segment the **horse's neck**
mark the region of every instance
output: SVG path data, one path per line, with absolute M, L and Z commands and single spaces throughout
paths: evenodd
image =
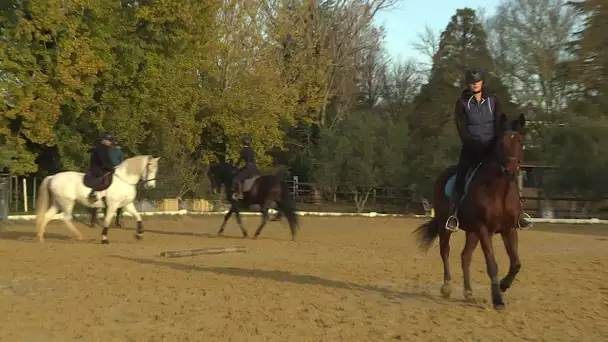
M 499 162 L 493 158 L 486 161 L 480 168 L 477 172 L 482 177 L 479 177 L 484 187 L 495 193 L 505 191 L 503 192 L 508 192 L 511 188 L 516 186 L 516 183 L 510 179 L 504 174 Z
M 141 177 L 141 172 L 137 172 L 135 175 L 133 172 L 129 173 L 128 170 L 128 160 L 125 160 L 116 168 L 115 173 L 118 177 L 119 178 L 131 184 L 136 184 L 140 181 Z

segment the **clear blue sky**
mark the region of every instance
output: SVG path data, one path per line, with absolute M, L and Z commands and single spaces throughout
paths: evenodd
M 476 10 L 484 8 L 487 15 L 491 15 L 500 2 L 500 0 L 410 0 L 402 0 L 394 9 L 378 13 L 375 18 L 375 24 L 384 26 L 387 32 L 386 42 L 385 43 L 389 54 L 393 61 L 411 58 L 420 60 L 424 60 L 423 56 L 412 48 L 411 43 L 417 40 L 418 33 L 423 31 L 426 24 L 439 32 L 443 31 L 458 8 L 470 7 Z

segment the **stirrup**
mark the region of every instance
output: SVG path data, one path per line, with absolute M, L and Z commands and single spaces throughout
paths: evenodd
M 459 221 L 457 217 L 457 215 L 450 215 L 446 221 L 445 224 L 445 229 L 450 230 L 448 231 L 454 232 L 458 231 L 459 227 Z M 454 228 L 448 226 L 448 224 L 452 218 L 456 220 L 456 227 Z
M 521 216 L 518 220 L 518 229 L 524 230 L 529 229 L 533 227 L 533 223 L 531 220 L 531 216 L 528 214 L 524 212 L 523 214 L 525 217 L 524 219 L 529 222 L 529 226 L 525 228 L 521 227 L 520 223 L 521 219 Z

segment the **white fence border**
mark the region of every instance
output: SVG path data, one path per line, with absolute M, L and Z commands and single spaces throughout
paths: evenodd
M 350 217 L 387 218 L 391 217 L 398 218 L 411 218 L 428 219 L 432 216 L 424 215 L 400 214 L 383 214 L 374 212 L 360 213 L 323 212 L 317 212 L 299 211 L 296 215 L 303 216 L 334 217 Z M 583 219 L 531 218 L 530 220 L 535 223 L 575 224 L 608 224 L 608 220 L 601 220 L 597 218 Z M 139 212 L 143 216 L 173 216 L 180 215 L 211 216 L 224 215 L 229 211 L 197 212 L 190 212 L 186 210 L 180 210 L 177 211 Z M 8 219 L 14 221 L 28 221 L 35 220 L 36 215 L 9 215 Z M 244 216 L 261 216 L 260 212 L 240 212 Z M 75 214 L 74 217 L 87 217 L 91 214 Z M 61 218 L 61 214 L 56 214 L 52 220 L 56 220 Z M 277 210 L 270 209 L 269 212 L 274 215 Z M 131 216 L 128 212 L 124 212 L 124 216 Z M 97 215 L 103 217 L 103 213 Z

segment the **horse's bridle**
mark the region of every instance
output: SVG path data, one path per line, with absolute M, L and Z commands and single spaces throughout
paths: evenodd
M 515 157 L 509 157 L 505 154 L 504 149 L 504 143 L 502 139 L 498 142 L 499 154 L 499 165 L 501 169 L 501 173 L 505 176 L 512 182 L 516 180 L 518 171 L 519 173 L 519 166 L 515 173 L 511 173 L 507 168 L 507 164 L 508 166 L 510 161 L 515 161 L 518 159 Z M 508 131 L 503 133 L 505 134 L 511 132 L 519 134 L 521 133 L 513 131 Z

